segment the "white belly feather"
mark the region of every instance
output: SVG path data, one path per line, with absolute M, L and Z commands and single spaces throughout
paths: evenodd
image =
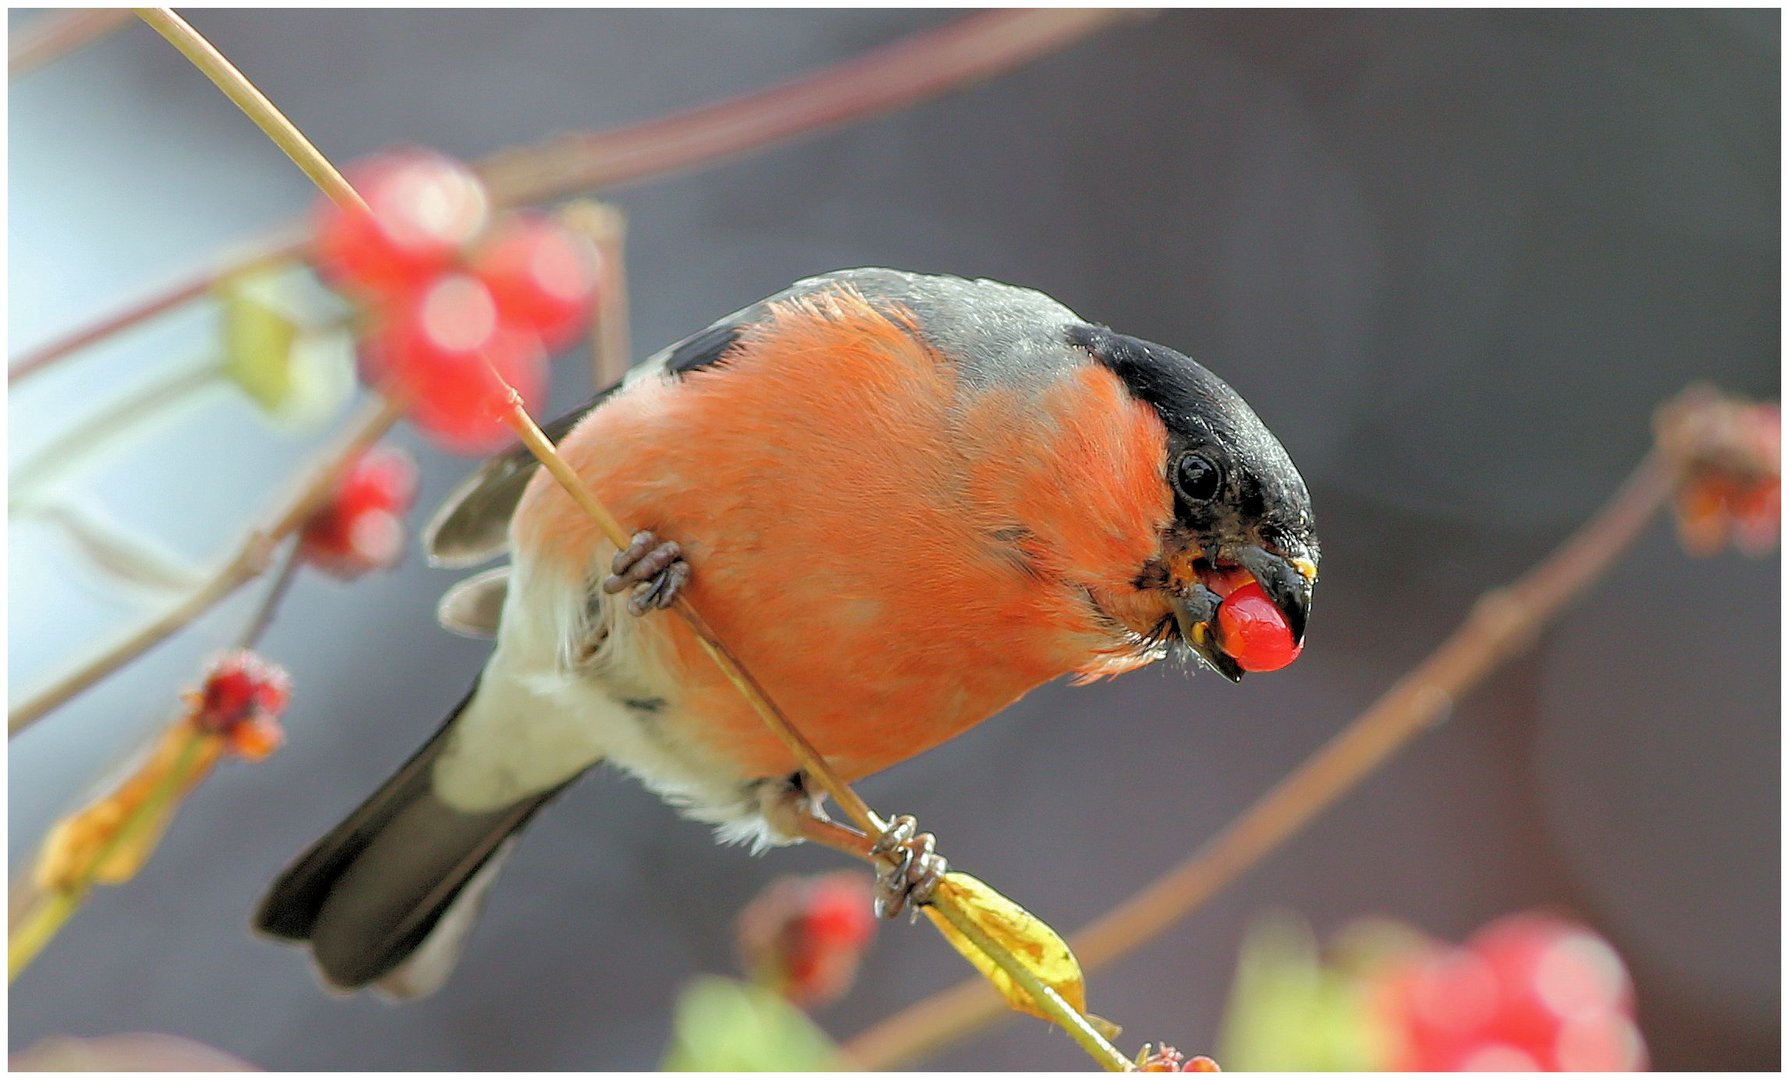
M 760 783 L 678 734 L 691 728 L 679 714 L 679 689 L 660 661 L 661 627 L 676 616 L 663 611 L 636 618 L 616 599 L 586 609 L 595 574 L 580 582 L 535 566 L 524 556 L 513 564 L 495 651 L 485 669 L 477 692 L 456 722 L 455 731 L 434 768 L 436 792 L 450 804 L 465 810 L 490 810 L 561 784 L 604 759 L 634 776 L 689 817 L 719 826 L 722 840 L 775 843 L 760 814 Z M 615 549 L 604 544 L 593 564 L 605 571 Z

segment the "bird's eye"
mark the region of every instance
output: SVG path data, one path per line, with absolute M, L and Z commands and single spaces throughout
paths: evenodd
M 1179 458 L 1175 471 L 1175 484 L 1184 499 L 1192 503 L 1203 503 L 1211 501 L 1218 495 L 1222 480 L 1220 471 L 1216 465 L 1201 454 L 1188 451 Z

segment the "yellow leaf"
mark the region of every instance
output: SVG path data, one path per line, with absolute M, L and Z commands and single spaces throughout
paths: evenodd
M 58 821 L 45 838 L 32 874 L 38 887 L 51 893 L 78 889 L 91 880 L 115 885 L 132 878 L 147 860 L 165 832 L 180 799 L 203 779 L 222 752 L 222 740 L 208 735 L 195 737 L 185 722 L 170 725 L 140 763 L 120 783 L 92 803 Z
M 1044 985 L 1052 989 L 1076 1011 L 1085 1014 L 1085 987 L 1081 969 L 1066 942 L 1047 924 L 983 882 L 967 874 L 952 871 L 937 886 L 935 901 L 952 904 L 968 917 L 982 933 L 1009 952 Z M 922 908 L 948 942 L 989 980 L 1014 1009 L 1048 1020 L 1052 1017 L 1041 1011 L 1028 991 L 1022 987 L 933 906 Z M 1106 1022 L 1090 1017 L 1096 1029 Z
M 232 276 L 219 284 L 216 293 L 221 305 L 225 373 L 267 412 L 278 412 L 284 407 L 294 388 L 292 353 L 299 331 L 295 322 L 272 297 L 274 275 L 250 273 Z

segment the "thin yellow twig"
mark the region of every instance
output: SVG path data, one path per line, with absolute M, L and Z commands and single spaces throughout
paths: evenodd
M 333 201 L 343 207 L 366 211 L 366 204 L 340 173 L 272 103 L 267 97 L 185 20 L 168 8 L 138 8 L 135 13 L 179 50 L 261 129 Z
M 1460 628 L 1335 737 L 1188 858 L 1069 939 L 1086 972 L 1124 956 L 1185 917 L 1283 843 L 1444 714 L 1494 668 L 1524 650 L 1541 628 L 1604 574 L 1631 545 L 1670 497 L 1672 479 L 1657 453 L 1648 455 L 1599 512 L 1540 564 L 1515 583 L 1482 596 Z M 863 1069 L 885 1069 L 905 1065 L 962 1039 L 1005 1015 L 1001 1001 L 979 980 L 964 980 L 872 1026 L 845 1044 L 843 1054 Z

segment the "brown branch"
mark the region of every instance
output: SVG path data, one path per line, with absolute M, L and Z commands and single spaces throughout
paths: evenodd
M 247 253 L 222 259 L 187 279 L 178 281 L 145 296 L 128 306 L 87 326 L 44 344 L 10 365 L 7 375 L 9 386 L 16 387 L 18 383 L 65 357 L 208 294 L 223 280 L 233 275 L 296 257 L 304 251 L 308 243 L 308 229 L 300 226 L 289 226 L 247 246 Z
M 9 81 L 63 57 L 108 35 L 128 22 L 131 17 L 130 9 L 69 9 L 50 13 L 34 19 L 10 36 L 8 60 Z
M 627 226 L 626 216 L 616 207 L 598 202 L 581 200 L 567 205 L 560 215 L 563 223 L 586 236 L 596 249 L 599 268 L 596 305 L 592 320 L 590 349 L 594 390 L 600 390 L 620 380 L 632 364 L 625 246 Z
M 971 15 L 870 51 L 829 68 L 768 89 L 608 131 L 570 134 L 533 147 L 496 154 L 479 169 L 498 200 L 527 203 L 567 193 L 618 185 L 709 164 L 801 136 L 881 115 L 993 76 L 1056 51 L 1135 14 L 1117 10 L 998 10 Z
M 300 543 L 294 542 L 287 550 L 282 558 L 280 570 L 268 588 L 251 619 L 238 639 L 238 648 L 251 650 L 256 648 L 261 638 L 271 626 L 279 608 L 305 560 Z
M 913 104 L 1044 57 L 1136 13 L 1106 10 L 1086 12 L 1056 9 L 1043 11 L 1000 11 L 967 16 L 938 29 L 916 35 L 779 86 L 613 130 L 560 137 L 536 146 L 494 155 L 478 165 L 497 198 L 509 202 L 534 202 L 575 191 L 641 180 L 738 155 Z M 64 356 L 207 293 L 219 279 L 256 266 L 290 257 L 303 249 L 303 226 L 293 225 L 282 230 L 248 255 L 205 271 L 200 277 L 175 284 L 138 304 L 43 347 L 10 366 L 8 378 L 13 385 Z
M 266 569 L 277 543 L 293 533 L 325 502 L 347 464 L 381 437 L 402 414 L 394 405 L 383 399 L 369 404 L 347 430 L 340 442 L 326 453 L 291 498 L 281 505 L 263 528 L 251 530 L 232 557 L 188 598 L 32 695 L 9 713 L 9 737 L 18 735 L 37 720 L 196 619 Z
M 1599 512 L 1540 564 L 1512 585 L 1483 595 L 1457 631 L 1347 727 L 1194 854 L 1069 939 L 1085 971 L 1090 971 L 1124 956 L 1188 915 L 1292 836 L 1418 734 L 1449 712 L 1454 702 L 1499 665 L 1525 650 L 1542 628 L 1604 574 L 1635 541 L 1672 494 L 1671 473 L 1656 452 L 1648 455 Z M 880 1069 L 902 1066 L 955 1042 L 1005 1015 L 1005 1005 L 979 980 L 969 980 L 923 1000 L 859 1034 L 842 1048 L 853 1068 Z

